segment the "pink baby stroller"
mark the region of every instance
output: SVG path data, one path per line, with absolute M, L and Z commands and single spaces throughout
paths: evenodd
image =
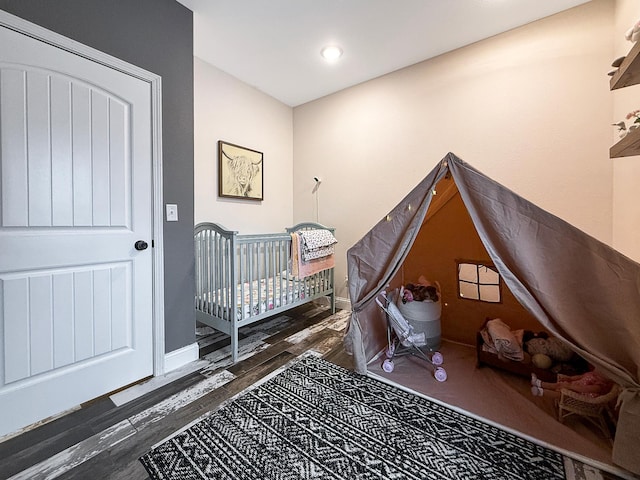
M 412 355 L 420 357 L 434 367 L 433 375 L 436 380 L 443 383 L 447 378 L 446 370 L 441 366 L 443 362 L 443 356 L 439 351 L 425 353 L 420 347 L 426 345 L 424 333 L 415 333 L 413 327 L 404 317 L 392 300 L 387 297 L 386 291 L 383 291 L 375 301 L 383 310 L 386 314 L 387 322 L 387 328 L 388 346 L 385 352 L 387 358 L 383 362 L 382 367 L 385 372 L 390 373 L 394 370 L 393 358 L 405 355 Z

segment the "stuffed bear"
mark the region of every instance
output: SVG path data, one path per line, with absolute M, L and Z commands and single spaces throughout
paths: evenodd
M 526 348 L 529 354 L 533 356 L 537 354 L 543 354 L 549 357 L 551 360 L 559 362 L 567 362 L 571 360 L 574 354 L 574 352 L 558 339 L 553 337 L 549 338 L 538 338 L 533 338 L 526 342 Z

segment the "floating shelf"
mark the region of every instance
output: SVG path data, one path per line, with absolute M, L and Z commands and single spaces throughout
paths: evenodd
M 610 79 L 610 90 L 622 88 L 640 83 L 640 41 L 633 44 L 633 46 L 621 64 L 617 71 Z M 616 158 L 640 155 L 640 127 L 631 131 L 617 143 L 610 148 L 610 158 Z
M 633 46 L 616 72 L 610 80 L 610 90 L 613 90 L 633 85 L 640 83 L 640 40 L 633 45 Z
M 610 158 L 615 158 L 631 156 L 640 155 L 640 127 L 630 132 L 618 142 L 610 148 Z

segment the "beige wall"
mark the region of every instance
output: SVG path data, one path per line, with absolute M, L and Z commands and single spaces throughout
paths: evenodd
M 613 1 L 596 0 L 585 5 L 334 94 L 294 109 L 294 220 L 314 217 L 313 176 L 321 176 L 319 221 L 337 228 L 338 258 L 336 275 L 339 296 L 346 296 L 346 249 L 360 238 L 433 168 L 448 150 L 526 198 L 610 245 L 612 238 L 612 162 L 607 158 L 612 136 L 612 103 L 606 74 L 613 55 Z
M 196 57 L 194 61 L 194 91 L 195 143 L 194 147 L 195 163 L 195 223 L 206 221 L 218 223 L 229 229 L 245 233 L 281 232 L 293 222 L 293 198 L 292 109 L 203 61 Z M 264 156 L 264 202 L 218 198 L 218 163 L 217 140 L 221 140 L 263 152 Z
M 606 73 L 613 58 L 625 54 L 631 45 L 622 34 L 640 15 L 638 0 L 596 0 L 571 10 L 292 109 L 206 63 L 195 58 L 195 222 L 214 221 L 244 233 L 280 231 L 292 222 L 312 219 L 336 227 L 338 240 L 336 281 L 339 295 L 346 298 L 346 250 L 378 221 L 450 151 L 523 196 L 632 257 L 640 261 L 640 208 L 635 200 L 640 170 L 638 158 L 609 160 L 608 149 L 615 140 L 615 129 L 609 125 L 639 106 L 636 86 L 610 93 Z M 219 138 L 265 152 L 265 202 L 258 203 L 219 199 L 217 195 L 217 142 Z M 323 179 L 316 193 L 314 175 Z
M 613 247 L 636 261 L 640 261 L 640 202 L 638 198 L 640 171 L 640 160 L 639 156 L 611 159 L 614 171 L 613 186 Z M 636 0 L 616 0 L 615 22 L 613 34 L 615 51 L 611 59 L 626 55 L 633 45 L 624 38 L 624 34 L 640 17 L 640 3 Z M 617 90 L 610 93 L 613 103 L 613 123 L 624 120 L 627 113 L 640 108 L 640 86 L 638 85 Z M 617 135 L 612 134 L 611 141 L 612 145 L 618 140 Z

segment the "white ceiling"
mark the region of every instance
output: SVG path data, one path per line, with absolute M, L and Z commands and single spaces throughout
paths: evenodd
M 248 84 L 290 106 L 296 106 L 410 65 L 584 3 L 590 0 L 177 0 L 194 12 L 194 55 Z M 327 64 L 320 56 L 321 47 L 331 43 L 338 44 L 344 49 L 344 56 L 335 64 Z

